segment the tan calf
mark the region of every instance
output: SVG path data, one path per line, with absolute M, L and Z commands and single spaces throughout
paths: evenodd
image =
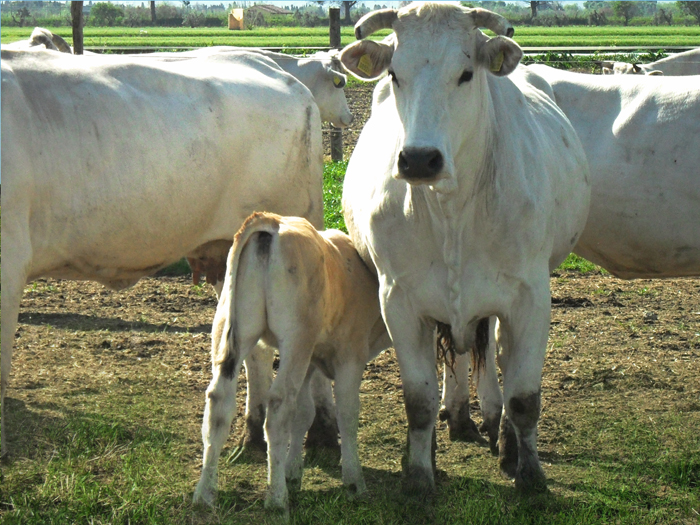
M 302 446 L 304 437 L 313 420 L 314 408 L 309 386 L 311 371 L 316 368 L 333 380 L 341 442 L 343 481 L 351 495 L 365 491 L 357 450 L 357 437 L 360 383 L 365 364 L 389 343 L 380 313 L 377 281 L 359 257 L 348 236 L 336 229 L 318 233 L 306 219 L 256 212 L 248 218 L 236 235 L 228 260 L 223 291 L 219 301 L 212 329 L 212 359 L 213 379 L 207 391 L 202 433 L 204 448 L 203 470 L 194 495 L 195 502 L 213 503 L 216 494 L 218 458 L 229 433 L 235 410 L 236 383 L 241 364 L 260 339 L 279 349 L 280 366 L 267 396 L 266 438 L 268 446 L 268 492 L 265 503 L 267 508 L 287 510 L 288 505 L 287 481 L 300 482 L 302 473 Z

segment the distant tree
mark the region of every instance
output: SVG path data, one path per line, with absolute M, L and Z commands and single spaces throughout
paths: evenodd
M 151 22 L 154 24 L 157 22 L 156 3 L 155 1 L 150 1 Z
M 184 15 L 182 24 L 185 26 L 188 26 L 192 28 L 199 27 L 203 25 L 206 19 L 206 15 L 200 11 L 192 10 L 188 10 L 188 12 Z
M 681 10 L 683 12 L 694 17 L 700 26 L 700 2 L 694 1 L 677 1 L 676 3 Z
M 15 24 L 20 27 L 24 27 L 24 25 L 28 23 L 28 19 L 29 19 L 31 15 L 29 10 L 26 6 L 19 9 L 14 13 L 11 14 L 11 17 Z M 15 14 L 19 17 L 19 21 L 15 16 Z
M 121 8 L 114 4 L 106 2 L 98 2 L 92 6 L 90 13 L 90 20 L 93 25 L 100 26 L 112 26 L 116 25 L 117 19 L 123 16 L 123 11 Z
M 612 6 L 613 12 L 624 19 L 624 26 L 628 25 L 636 10 L 635 2 L 631 1 L 613 1 Z
M 342 4 L 345 15 L 344 22 L 345 25 L 351 25 L 353 24 L 350 13 L 351 13 L 351 8 L 357 4 L 357 1 L 342 1 Z
M 654 14 L 654 18 L 653 20 L 655 25 L 663 25 L 665 24 L 671 26 L 673 23 L 673 13 L 662 8 L 659 8 L 657 12 Z
M 83 25 L 84 27 L 83 10 L 83 1 L 72 1 L 70 6 L 73 42 L 73 51 L 75 55 L 82 55 L 84 50 Z
M 537 17 L 538 13 L 538 9 L 549 9 L 554 8 L 554 4 L 557 2 L 545 1 L 529 1 L 529 3 L 531 14 L 531 18 Z M 505 2 L 499 2 L 504 3 Z

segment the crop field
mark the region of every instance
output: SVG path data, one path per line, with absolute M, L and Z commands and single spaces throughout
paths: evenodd
M 87 26 L 84 30 L 84 43 L 86 47 L 200 47 L 218 45 L 227 45 L 249 47 L 287 47 L 300 48 L 329 46 L 328 28 L 265 28 L 242 31 L 230 31 L 225 28 L 136 28 L 116 27 L 104 28 Z M 613 46 L 636 47 L 647 47 L 700 46 L 700 27 L 656 27 L 516 27 L 515 40 L 523 47 L 608 47 Z M 33 28 L 29 27 L 21 28 L 9 27 L 2 30 L 2 44 L 27 38 Z M 353 29 L 349 27 L 342 27 L 341 44 L 346 45 L 355 40 Z M 72 42 L 71 29 L 63 27 L 52 30 Z M 383 31 L 371 37 L 377 39 L 383 38 L 389 32 Z
M 369 493 L 356 500 L 349 500 L 342 485 L 338 455 L 325 451 L 308 451 L 301 488 L 291 494 L 290 524 L 357 524 L 700 525 L 700 279 L 680 279 L 624 281 L 573 255 L 551 277 L 552 317 L 543 378 L 538 448 L 548 482 L 549 493 L 523 497 L 498 472 L 497 461 L 483 445 L 450 441 L 445 423 L 437 421 L 437 487 L 433 496 L 409 497 L 400 492 L 407 428 L 400 374 L 394 350 L 389 349 L 366 366 L 361 391 L 359 453 Z M 236 419 L 220 461 L 219 492 L 215 510 L 196 507 L 190 503 L 202 464 L 201 426 L 206 388 L 211 378 L 210 332 L 217 299 L 209 285 L 192 285 L 189 275 L 148 277 L 127 291 L 113 292 L 95 283 L 40 279 L 26 286 L 21 306 L 7 402 L 8 441 L 11 454 L 0 470 L 0 524 L 39 524 L 265 524 L 283 521 L 263 510 L 267 466 L 264 456 L 250 451 L 235 455 L 243 427 L 245 375 L 239 377 Z M 346 161 L 325 166 L 323 190 L 326 226 L 344 228 L 341 200 Z M 345 90 L 356 121 L 344 134 L 347 160 L 371 109 L 371 86 L 352 83 Z M 135 39 L 166 38 L 170 32 L 196 39 L 233 38 L 225 30 L 149 29 L 145 37 L 132 30 L 113 28 L 89 35 L 112 45 L 121 34 Z M 3 28 L 2 42 L 28 37 L 30 29 Z M 700 42 L 698 28 L 670 28 L 689 41 Z M 479 402 L 472 384 L 472 417 L 480 424 Z M 298 38 L 294 31 L 274 30 L 281 37 Z M 252 32 L 251 38 L 269 38 L 265 31 Z

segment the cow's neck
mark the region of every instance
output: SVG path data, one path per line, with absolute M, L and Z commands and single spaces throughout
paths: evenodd
M 493 113 L 490 104 L 484 108 L 484 114 L 474 132 L 459 150 L 455 159 L 455 175 L 457 182 L 457 190 L 449 193 L 442 193 L 435 191 L 427 191 L 426 200 L 431 216 L 439 224 L 442 235 L 442 249 L 443 261 L 447 268 L 447 277 L 449 322 L 457 345 L 470 345 L 476 321 L 470 313 L 473 309 L 469 302 L 474 300 L 462 279 L 470 263 L 471 250 L 478 249 L 478 243 L 473 242 L 484 233 L 490 214 L 495 212 L 497 166 L 495 136 L 490 126 L 481 123 L 492 123 Z

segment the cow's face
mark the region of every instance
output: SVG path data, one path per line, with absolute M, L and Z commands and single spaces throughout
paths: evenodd
M 439 191 L 450 192 L 459 185 L 455 178 L 455 156 L 474 143 L 473 137 L 488 116 L 488 74 L 505 75 L 515 69 L 522 55 L 520 48 L 509 38 L 499 36 L 490 39 L 477 29 L 486 12 L 445 5 L 422 5 L 400 11 L 391 24 L 396 36 L 381 43 L 363 40 L 347 47 L 340 57 L 348 71 L 362 78 L 374 78 L 386 70 L 393 81 L 391 89 L 402 126 L 398 153 L 392 175 L 413 184 L 429 184 Z
M 314 82 L 312 91 L 321 114 L 321 120 L 329 122 L 339 128 L 344 128 L 350 125 L 354 119 L 348 105 L 344 90 L 347 79 L 346 75 L 342 72 L 342 67 L 336 54 L 325 52 L 319 52 L 306 59 L 299 60 L 300 66 L 310 64 L 316 65 L 318 71 L 314 78 Z

